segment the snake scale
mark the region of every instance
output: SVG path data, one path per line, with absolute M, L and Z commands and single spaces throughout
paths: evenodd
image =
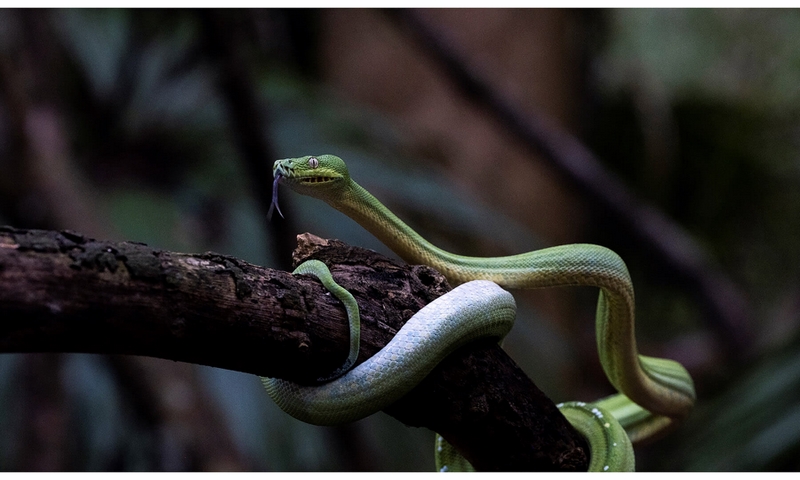
M 672 360 L 638 355 L 634 331 L 634 294 L 631 279 L 622 258 L 603 246 L 587 244 L 563 245 L 505 257 L 468 257 L 447 252 L 427 242 L 351 178 L 343 160 L 330 154 L 278 160 L 274 165 L 273 207 L 277 207 L 277 187 L 280 182 L 298 193 L 321 199 L 359 223 L 408 263 L 429 265 L 459 286 L 421 309 L 378 354 L 338 378 L 318 386 L 300 386 L 287 381 L 264 378 L 263 383 L 271 397 L 287 413 L 310 423 L 325 425 L 344 423 L 368 416 L 402 397 L 453 349 L 481 336 L 502 338 L 513 325 L 515 310 L 513 298 L 501 288 L 536 288 L 562 286 L 592 286 L 600 288 L 596 316 L 596 336 L 600 360 L 608 380 L 621 393 L 589 403 L 567 402 L 558 406 L 569 422 L 589 441 L 591 452 L 590 470 L 633 470 L 635 464 L 631 444 L 657 435 L 688 415 L 696 401 L 693 381 L 683 366 Z M 437 436 L 437 467 L 444 472 L 472 467 L 445 441 Z M 333 291 L 337 286 L 323 263 L 301 265 L 295 273 L 309 273 L 320 277 L 328 288 L 348 306 L 356 303 L 348 293 Z M 346 362 L 330 379 L 350 368 Z M 350 360 L 359 350 L 351 344 Z

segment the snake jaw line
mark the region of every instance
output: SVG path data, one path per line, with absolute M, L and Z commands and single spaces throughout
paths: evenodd
M 298 181 L 302 183 L 323 183 L 335 180 L 334 178 L 324 177 L 302 177 L 304 178 L 299 178 Z

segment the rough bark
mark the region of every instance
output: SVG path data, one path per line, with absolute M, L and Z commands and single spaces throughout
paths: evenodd
M 69 231 L 55 232 L 0 227 L 0 352 L 79 352 L 145 355 L 224 368 L 307 383 L 339 366 L 346 355 L 349 336 L 345 310 L 315 279 L 256 266 L 217 253 L 187 254 L 159 251 L 138 243 L 97 241 Z M 485 470 L 581 470 L 587 465 L 584 443 L 551 403 L 496 344 L 481 341 L 457 351 L 431 373 L 424 382 L 386 411 L 405 423 L 438 431 L 461 449 L 477 468 Z M 362 315 L 362 345 L 359 363 L 376 353 L 417 310 L 451 288 L 441 275 L 426 266 L 407 266 L 367 250 L 307 235 L 301 236 L 294 263 L 313 257 L 328 263 L 337 281 L 356 296 Z

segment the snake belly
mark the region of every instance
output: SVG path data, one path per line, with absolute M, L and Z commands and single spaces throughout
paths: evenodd
M 478 338 L 490 337 L 501 339 L 511 330 L 516 314 L 516 304 L 511 294 L 492 282 L 478 280 L 463 284 L 428 304 L 411 317 L 386 346 L 368 360 L 331 382 L 314 386 L 304 386 L 285 380 L 263 377 L 262 382 L 269 395 L 282 410 L 301 421 L 317 425 L 336 425 L 361 419 L 383 409 L 403 396 L 421 381 L 439 362 L 456 349 Z

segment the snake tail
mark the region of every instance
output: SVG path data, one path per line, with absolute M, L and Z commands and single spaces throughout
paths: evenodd
M 605 409 L 595 404 L 580 402 L 566 402 L 556 406 L 567 419 L 589 443 L 591 456 L 588 470 L 596 472 L 607 471 L 635 471 L 635 459 L 631 442 L 625 430 L 615 416 Z

